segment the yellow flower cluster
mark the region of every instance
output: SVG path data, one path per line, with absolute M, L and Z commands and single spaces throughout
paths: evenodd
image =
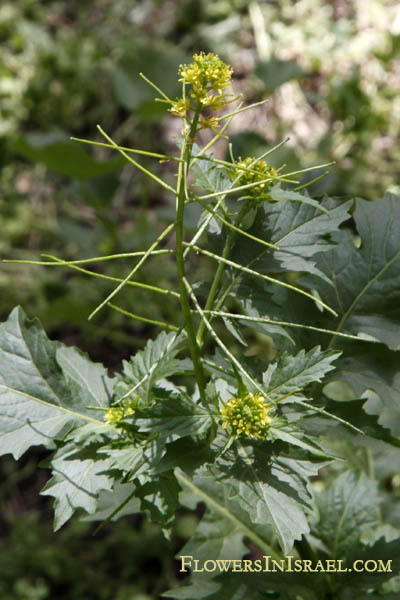
M 126 416 L 134 414 L 135 411 L 133 407 L 133 402 L 130 400 L 124 400 L 120 405 L 113 407 L 109 408 L 105 414 L 104 420 L 107 424 L 112 425 L 118 425 Z
M 276 170 L 268 165 L 267 161 L 261 160 L 255 161 L 255 157 L 248 157 L 244 159 L 240 157 L 236 165 L 234 173 L 235 178 L 239 176 L 238 185 L 245 185 L 255 183 L 259 181 L 262 181 L 268 178 L 275 178 L 277 174 Z M 266 186 L 270 186 L 271 182 L 265 182 L 253 187 L 248 190 L 251 195 L 255 195 L 260 194 L 264 191 Z
M 213 110 L 220 110 L 229 102 L 233 101 L 230 95 L 222 93 L 230 85 L 232 73 L 232 68 L 227 65 L 215 54 L 201 52 L 193 56 L 193 63 L 186 65 L 180 65 L 179 69 L 180 81 L 191 86 L 191 97 L 195 99 L 201 108 Z M 188 98 L 180 98 L 173 103 L 169 111 L 174 115 L 184 117 L 190 108 L 190 102 Z M 214 128 L 215 124 L 206 120 L 199 126 Z
M 268 424 L 271 420 L 268 407 L 262 394 L 256 394 L 248 393 L 243 396 L 233 397 L 225 404 L 221 410 L 223 418 L 222 428 L 230 426 L 234 434 L 238 436 L 242 435 L 260 438 L 264 437 Z
M 201 52 L 193 56 L 193 63 L 189 65 L 181 65 L 179 69 L 179 73 L 181 77 L 180 81 L 187 83 L 192 85 L 193 96 L 203 100 L 210 90 L 214 90 L 221 94 L 223 90 L 229 86 L 231 78 L 233 72 L 232 68 L 225 64 L 216 54 Z

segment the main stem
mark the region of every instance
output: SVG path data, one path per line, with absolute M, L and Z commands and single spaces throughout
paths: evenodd
M 227 263 L 221 262 L 219 264 L 208 295 L 204 311 L 208 311 L 213 309 L 214 302 L 217 295 L 226 264 Z M 228 232 L 222 256 L 225 259 L 229 257 L 236 234 L 234 230 Z M 200 348 L 202 347 L 205 330 L 205 324 L 203 320 L 200 323 L 197 334 L 197 343 Z M 234 224 L 236 228 L 239 226 L 244 216 L 248 210 L 248 205 L 245 203 L 238 215 Z
M 184 138 L 181 153 L 182 162 L 180 162 L 179 169 L 177 189 L 176 228 L 176 259 L 180 298 L 185 328 L 187 335 L 197 383 L 199 390 L 200 398 L 204 405 L 208 405 L 205 394 L 205 380 L 203 368 L 201 362 L 200 348 L 197 342 L 187 289 L 184 282 L 185 276 L 185 265 L 183 253 L 184 248 L 183 244 L 184 240 L 183 231 L 184 217 L 185 195 L 187 176 L 192 154 L 192 149 L 197 129 L 198 122 L 200 114 L 200 109 L 197 109 L 194 114 L 192 122 L 188 133 Z

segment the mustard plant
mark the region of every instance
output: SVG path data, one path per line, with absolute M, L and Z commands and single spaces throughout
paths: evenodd
M 30 446 L 43 445 L 52 451 L 48 464 L 54 473 L 42 493 L 54 497 L 56 531 L 76 512 L 103 523 L 129 513 L 143 512 L 170 533 L 178 507 L 194 508 L 202 501 L 207 507 L 194 535 L 180 552 L 183 569 L 192 575 L 182 588 L 164 592 L 166 598 L 275 598 L 288 599 L 394 597 L 400 552 L 399 529 L 388 508 L 391 502 L 378 492 L 387 481 L 374 472 L 374 461 L 389 456 L 384 477 L 394 477 L 393 460 L 399 457 L 400 417 L 398 383 L 400 252 L 400 203 L 392 194 L 371 203 L 358 199 L 312 198 L 299 178 L 304 171 L 291 172 L 268 163 L 282 142 L 259 157 L 235 157 L 227 140 L 230 160 L 215 159 L 211 149 L 218 140 L 225 140 L 234 117 L 249 108 L 231 89 L 232 69 L 214 54 L 200 53 L 178 70 L 183 94 L 172 99 L 144 76 L 172 115 L 182 120 L 182 134 L 174 156 L 121 147 L 99 126 L 105 142 L 77 141 L 111 148 L 159 185 L 176 201 L 176 217 L 143 251 L 71 261 L 51 256 L 31 264 L 77 269 L 98 278 L 102 275 L 84 268 L 94 262 L 124 258 L 135 263 L 93 310 L 90 319 L 106 308 L 140 319 L 116 303 L 119 292 L 128 285 L 140 286 L 150 294 L 173 296 L 177 304 L 176 322 L 152 322 L 162 331 L 111 377 L 102 365 L 93 363 L 80 351 L 48 339 L 37 320 L 31 320 L 17 307 L 0 329 L 0 450 L 19 458 Z M 134 277 L 148 260 L 176 260 L 176 290 L 141 283 Z M 140 154 L 176 164 L 176 185 L 171 185 L 135 160 Z M 186 259 L 199 254 L 216 266 L 210 281 L 198 282 Z M 192 239 L 183 222 L 186 209 L 194 203 L 203 211 Z M 386 559 L 385 569 L 360 576 L 352 564 Z M 351 229 L 340 229 L 343 222 L 356 228 L 362 244 L 357 244 Z M 209 141 L 200 146 L 199 131 L 209 129 Z M 161 247 L 174 234 L 175 249 Z M 262 351 L 253 357 L 248 351 L 258 345 Z M 345 570 L 328 568 L 338 560 Z M 270 558 L 277 569 L 268 569 Z

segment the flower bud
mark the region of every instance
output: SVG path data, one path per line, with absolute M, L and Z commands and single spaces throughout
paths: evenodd
M 259 438 L 263 438 L 271 418 L 269 415 L 269 408 L 262 394 L 253 394 L 248 392 L 244 395 L 237 397 L 232 397 L 223 407 L 220 412 L 223 418 L 222 428 L 230 427 L 235 436 L 247 436 Z

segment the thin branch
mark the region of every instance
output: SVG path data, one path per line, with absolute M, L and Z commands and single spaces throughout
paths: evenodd
M 293 396 L 292 402 L 302 405 L 312 410 L 325 415 L 343 424 L 361 434 L 366 436 L 365 432 L 351 424 L 351 423 L 325 410 L 315 406 L 307 402 L 301 400 Z
M 28 264 L 44 266 L 55 266 L 74 265 L 87 264 L 91 263 L 124 258 L 130 258 L 144 255 L 146 251 L 136 251 L 129 253 L 124 253 L 94 257 L 86 259 L 81 259 L 70 261 L 66 261 L 58 258 L 56 263 L 53 259 L 53 261 L 46 261 L 18 259 L 3 259 L 2 262 L 9 263 L 13 263 Z M 154 250 L 150 255 L 160 255 L 173 254 L 174 250 L 170 249 Z M 41 253 L 41 256 L 53 256 L 46 253 Z
M 166 189 L 175 195 L 175 189 L 141 165 L 136 161 L 129 156 L 124 150 L 120 149 L 118 145 L 114 142 L 110 136 L 104 132 L 100 125 L 97 125 L 97 127 L 100 132 L 110 143 L 113 147 L 117 150 L 131 163 L 137 168 L 143 172 Z
M 322 306 L 336 317 L 338 316 L 336 312 L 321 300 L 315 297 L 311 294 L 299 288 L 271 277 L 248 268 L 230 260 L 222 257 L 199 247 L 195 245 L 190 246 L 196 251 L 210 257 L 219 262 L 223 262 L 234 268 L 259 278 L 292 290 L 309 298 Z M 190 245 L 185 242 L 186 247 Z
M 123 279 L 91 271 L 80 267 L 65 261 L 54 256 L 49 254 L 44 254 L 42 255 L 53 259 L 55 262 L 50 264 L 65 266 L 88 275 L 111 281 L 114 281 L 120 283 L 124 281 Z M 169 295 L 179 298 L 179 294 L 173 291 L 143 283 L 134 281 L 129 281 L 125 283 L 129 285 L 142 288 L 151 291 L 162 294 Z
M 157 86 L 141 72 L 140 71 L 139 75 L 142 79 L 157 91 L 168 103 L 173 104 L 173 101 Z
M 132 313 L 115 305 L 111 303 L 108 303 L 108 306 L 120 313 L 133 319 L 136 320 L 165 328 L 170 330 L 177 331 L 179 328 L 173 325 L 168 324 L 168 323 L 156 320 L 138 315 Z
M 141 259 L 121 283 L 114 289 L 112 293 L 107 296 L 96 308 L 89 316 L 89 320 L 107 304 L 127 283 L 133 276 L 151 254 L 152 252 L 157 246 L 170 232 L 175 227 L 175 223 L 171 223 L 158 237 L 145 253 Z
M 221 121 L 236 116 L 236 115 L 246 111 L 265 104 L 269 102 L 269 99 L 265 99 L 263 100 L 252 104 L 236 110 L 230 113 L 221 116 L 216 118 L 217 121 Z
M 237 227 L 222 217 L 218 213 L 214 213 L 213 209 L 204 202 L 198 197 L 194 196 L 195 198 L 201 205 L 205 210 L 211 213 L 218 220 L 223 223 L 229 228 L 236 232 L 257 242 L 270 248 L 277 250 L 279 250 L 278 246 L 277 246 L 250 234 L 244 230 Z
M 283 321 L 273 320 L 268 317 L 253 317 L 239 314 L 220 311 L 204 310 L 203 312 L 211 315 L 246 321 L 255 322 L 265 324 L 279 325 L 284 326 L 311 330 L 331 335 L 334 334 L 349 339 L 371 343 L 371 340 L 367 340 L 354 335 L 341 333 L 337 334 L 336 332 L 331 330 L 308 325 Z
M 217 202 L 213 210 L 213 214 L 208 215 L 194 236 L 186 249 L 184 253 L 184 258 L 188 254 L 193 246 L 201 236 L 207 227 L 212 217 L 217 212 L 224 200 L 224 196 L 221 196 Z M 260 160 L 264 158 L 271 153 L 287 142 L 289 138 L 287 138 L 272 148 L 266 151 L 257 158 L 250 164 L 248 168 L 250 168 Z M 233 181 L 231 185 L 233 186 L 240 179 L 241 175 L 238 175 Z M 201 154 L 202 153 L 198 153 L 197 157 Z M 205 149 L 203 147 L 203 152 Z
M 310 181 L 309 181 L 304 184 L 300 185 L 295 188 L 294 189 L 295 192 L 299 191 L 312 185 L 318 181 L 322 179 L 329 174 L 329 171 L 325 171 L 324 173 L 316 177 Z
M 178 157 L 170 156 L 158 153 L 125 147 L 115 144 L 99 142 L 94 141 L 81 138 L 74 137 L 70 137 L 71 141 L 76 141 L 82 143 L 103 147 L 114 149 L 121 151 L 128 152 L 135 154 L 158 158 L 164 161 L 175 161 L 180 162 L 181 159 Z

